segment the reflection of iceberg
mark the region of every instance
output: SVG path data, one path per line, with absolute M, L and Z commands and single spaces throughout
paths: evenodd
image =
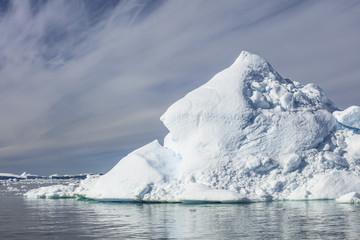
M 23 233 L 23 236 L 45 235 L 46 233 L 59 239 L 69 239 L 73 236 L 80 239 L 215 239 L 352 239 L 357 239 L 360 233 L 359 224 L 360 219 L 359 208 L 354 208 L 347 205 L 340 205 L 330 201 L 322 202 L 318 201 L 311 204 L 301 201 L 249 204 L 217 204 L 205 205 L 171 204 L 117 204 L 86 201 L 81 202 L 61 199 L 54 201 L 35 201 L 31 200 L 23 201 L 15 197 L 10 204 L 20 212 L 24 212 L 33 218 L 18 218 L 18 222 L 28 228 L 18 229 L 19 223 L 13 224 L 13 231 L 6 231 L 7 235 L 2 239 L 13 239 L 15 234 Z M 31 220 L 36 217 L 36 222 Z
M 243 51 L 233 65 L 216 75 L 207 83 L 191 92 L 171 106 L 160 119 L 170 131 L 164 140 L 164 147 L 155 141 L 134 151 L 120 161 L 113 169 L 103 176 L 84 180 L 74 192 L 87 198 L 100 199 L 150 201 L 258 201 L 293 198 L 297 199 L 334 198 L 349 192 L 360 191 L 360 154 L 358 148 L 360 141 L 358 132 L 353 129 L 360 120 L 351 118 L 351 128 L 337 122 L 332 113 L 336 108 L 319 87 L 309 84 L 305 86 L 281 77 L 262 57 Z M 323 186 L 321 182 L 325 177 L 331 183 L 332 176 L 336 176 L 338 185 Z M 341 116 L 346 119 L 345 110 Z

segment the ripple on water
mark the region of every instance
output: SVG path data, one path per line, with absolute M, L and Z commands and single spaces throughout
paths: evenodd
M 14 238 L 25 239 L 53 238 L 58 239 L 75 238 L 97 239 L 101 238 L 144 239 L 263 239 L 356 239 L 360 236 L 360 205 L 338 204 L 333 201 L 291 201 L 264 203 L 242 204 L 202 204 L 197 205 L 185 204 L 146 204 L 124 203 L 112 203 L 88 201 L 77 201 L 73 199 L 40 199 L 32 200 L 14 196 L 3 196 L 0 200 L 0 239 Z

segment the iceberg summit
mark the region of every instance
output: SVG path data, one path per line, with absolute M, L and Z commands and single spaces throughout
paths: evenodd
M 357 202 L 360 190 L 360 108 L 355 106 L 340 112 L 319 87 L 313 84 L 304 85 L 282 77 L 265 59 L 244 50 L 231 66 L 217 74 L 205 84 L 189 93 L 169 107 L 167 111 L 161 116 L 161 120 L 169 131 L 163 146 L 156 140 L 134 151 L 125 157 L 105 175 L 98 177 L 91 177 L 82 181 L 78 187 L 69 186 L 66 190 L 72 189 L 72 195 L 92 199 L 113 201 L 176 202 L 244 202 L 282 200 L 339 199 L 339 202 Z M 54 189 L 44 188 L 32 190 L 24 195 L 28 197 L 51 196 L 45 194 L 48 190 L 54 193 Z

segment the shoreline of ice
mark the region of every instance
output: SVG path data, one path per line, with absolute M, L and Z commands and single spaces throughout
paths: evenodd
M 131 199 L 121 199 L 101 198 L 97 199 L 87 198 L 85 196 L 81 195 L 75 193 L 76 186 L 73 184 L 68 185 L 54 185 L 31 190 L 23 195 L 25 198 L 32 199 L 68 199 L 87 200 L 100 202 L 123 203 L 160 203 L 197 204 L 246 204 L 262 202 L 292 201 L 334 201 L 338 203 L 353 204 L 360 204 L 360 193 L 356 192 L 350 192 L 342 195 L 336 198 L 318 198 L 298 199 L 294 198 L 269 200 L 252 199 L 252 200 L 245 197 L 234 199 L 228 198 L 227 194 L 221 195 L 223 198 L 223 200 L 217 196 L 220 195 L 214 195 L 213 194 L 214 198 L 207 198 L 202 195 L 200 198 L 178 199 L 169 200 L 165 201 L 159 201 L 151 200 L 151 201 Z M 222 194 L 221 192 L 217 192 L 218 194 Z

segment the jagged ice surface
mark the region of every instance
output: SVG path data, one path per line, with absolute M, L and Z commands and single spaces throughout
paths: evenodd
M 354 128 L 358 130 L 360 130 L 360 107 L 356 106 L 352 106 L 343 111 L 336 111 L 335 110 L 334 115 L 338 122 L 348 127 Z
M 164 138 L 164 147 L 155 141 L 134 151 L 120 161 L 113 169 L 103 176 L 84 180 L 74 193 L 92 199 L 150 201 L 191 201 L 239 202 L 289 199 L 308 199 L 337 198 L 350 192 L 360 192 L 360 135 L 356 128 L 360 125 L 359 111 L 355 109 L 332 113 L 337 109 L 320 88 L 312 84 L 304 85 L 281 77 L 266 60 L 256 55 L 243 51 L 233 65 L 217 74 L 208 82 L 173 104 L 160 118 L 169 130 L 169 134 Z

